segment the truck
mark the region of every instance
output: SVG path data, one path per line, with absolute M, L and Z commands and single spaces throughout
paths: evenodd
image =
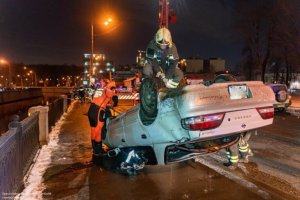
M 141 90 L 141 97 L 145 98 L 143 104 L 141 103 L 107 121 L 107 132 L 103 142 L 108 146 L 106 160 L 114 159 L 115 167 L 121 172 L 128 174 L 133 174 L 143 169 L 145 165 L 165 165 L 192 159 L 198 156 L 213 153 L 230 146 L 236 143 L 243 134 L 271 124 L 273 123 L 274 112 L 273 103 L 275 98 L 272 89 L 259 81 L 229 82 L 223 82 L 206 84 L 188 85 L 170 90 L 158 89 L 157 84 L 150 80 L 143 80 Z

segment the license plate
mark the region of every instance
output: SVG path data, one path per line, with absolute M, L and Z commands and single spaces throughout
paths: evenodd
M 240 99 L 251 98 L 252 95 L 251 94 L 250 89 L 246 86 L 248 85 L 230 85 L 228 86 L 228 90 L 230 97 L 230 99 Z

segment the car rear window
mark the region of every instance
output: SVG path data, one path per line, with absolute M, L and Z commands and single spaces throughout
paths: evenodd
M 277 86 L 272 86 L 272 88 L 275 93 L 281 90 L 283 90 L 287 91 L 287 88 L 283 85 L 275 85 Z

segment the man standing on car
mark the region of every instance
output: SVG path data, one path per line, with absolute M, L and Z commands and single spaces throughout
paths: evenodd
M 167 88 L 176 88 L 183 77 L 183 73 L 177 66 L 179 58 L 176 46 L 172 41 L 171 32 L 166 28 L 164 27 L 159 29 L 155 35 L 155 38 L 151 40 L 147 47 L 146 52 L 146 61 L 145 65 L 143 69 L 143 78 L 152 77 L 154 73 L 154 75 L 161 78 L 164 82 Z

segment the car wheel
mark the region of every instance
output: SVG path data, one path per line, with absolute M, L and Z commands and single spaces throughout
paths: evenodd
M 287 100 L 288 96 L 286 91 L 285 90 L 281 90 L 277 92 L 276 95 L 276 100 L 279 102 L 285 102 Z
M 140 108 L 139 112 L 141 121 L 145 125 L 149 125 L 151 124 L 155 121 L 158 111 L 157 107 L 158 103 L 158 99 L 157 101 L 158 95 L 159 85 L 157 79 L 153 78 L 145 78 L 142 82 L 140 92 Z

